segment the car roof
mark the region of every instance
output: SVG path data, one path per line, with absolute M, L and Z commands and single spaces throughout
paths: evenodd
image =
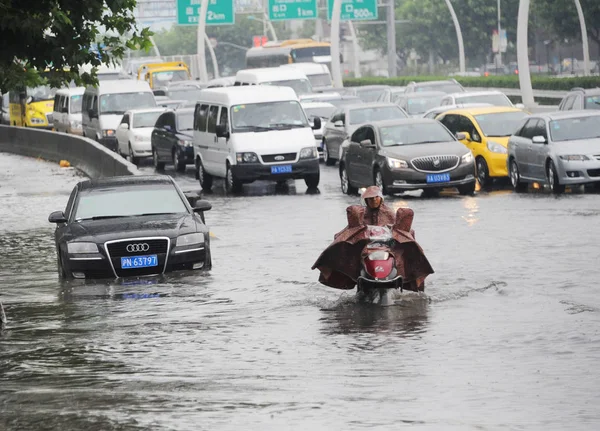
M 510 112 L 525 112 L 521 109 L 512 107 L 500 106 L 490 106 L 486 107 L 479 107 L 463 108 L 453 109 L 445 113 L 448 114 L 461 114 L 480 115 L 497 113 Z
M 361 90 L 370 90 L 381 89 L 385 89 L 392 88 L 388 85 L 383 85 L 380 84 L 376 85 L 372 85 L 354 86 L 350 88 L 354 89 L 358 91 Z
M 57 90 L 55 94 L 62 95 L 83 95 L 85 91 L 85 87 L 72 87 L 70 88 L 62 88 L 58 90 Z
M 414 82 L 410 84 L 417 87 L 419 86 L 438 85 L 448 84 L 449 83 L 461 85 L 455 80 L 453 79 L 449 79 L 447 80 L 442 80 L 426 81 Z
M 578 110 L 564 111 L 560 111 L 538 114 L 532 114 L 533 117 L 541 117 L 546 118 L 550 120 L 559 120 L 572 118 L 593 117 L 600 117 L 600 110 L 591 110 Z
M 422 96 L 428 97 L 437 96 L 445 96 L 448 94 L 447 93 L 440 91 L 423 91 L 419 92 L 405 93 L 404 97 L 409 98 L 414 98 Z
M 354 105 L 348 105 L 343 108 L 347 110 L 349 110 L 370 108 L 389 107 L 395 107 L 401 109 L 397 104 L 388 102 L 370 102 L 368 103 L 362 103 Z
M 221 87 L 202 89 L 197 103 L 214 102 L 234 105 L 256 103 L 286 101 L 298 101 L 298 97 L 292 88 L 283 86 L 265 85 L 253 85 L 247 86 Z
M 123 79 L 119 80 L 112 80 L 100 81 L 98 87 L 87 87 L 85 91 L 96 91 L 101 94 L 118 93 L 133 93 L 143 91 L 152 92 L 148 82 L 134 79 Z
M 313 108 L 337 108 L 333 104 L 326 102 L 305 102 L 301 101 L 301 103 L 302 107 L 306 109 Z
M 106 177 L 86 180 L 79 182 L 80 190 L 90 190 L 98 188 L 113 187 L 123 187 L 135 185 L 168 184 L 173 184 L 173 181 L 171 177 L 166 175 L 132 175 L 128 176 Z
M 461 98 L 473 96 L 499 95 L 504 95 L 506 94 L 501 91 L 497 90 L 486 90 L 482 91 L 475 91 L 457 92 L 449 94 L 447 95 L 449 96 L 457 98 Z
M 399 125 L 416 124 L 441 124 L 437 120 L 426 118 L 398 118 L 400 119 L 385 120 L 374 122 L 370 122 L 366 124 L 361 124 L 360 127 L 366 125 L 370 125 L 379 128 L 383 127 L 387 127 Z
M 597 88 L 590 88 L 586 89 L 582 88 L 574 88 L 569 91 L 571 92 L 582 92 L 587 95 L 588 94 L 593 95 L 600 94 L 600 87 L 595 87 Z
M 262 82 L 285 81 L 296 79 L 307 79 L 307 75 L 301 70 L 297 68 L 286 68 L 274 67 L 272 68 L 243 69 L 237 72 L 235 78 L 236 81 L 245 81 L 243 80 Z

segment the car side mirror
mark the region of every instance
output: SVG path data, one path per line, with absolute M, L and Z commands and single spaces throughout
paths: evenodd
M 320 129 L 322 125 L 321 118 L 319 117 L 314 117 L 313 124 L 311 127 L 313 130 L 318 130 Z
M 535 136 L 532 138 L 532 142 L 536 144 L 545 144 L 546 142 L 546 138 L 542 136 Z
M 334 123 L 334 127 L 344 127 L 344 122 L 340 120 L 339 120 L 335 122 Z
M 193 208 L 194 212 L 203 212 L 208 211 L 212 209 L 212 204 L 209 202 L 205 200 L 197 200 Z
M 126 123 L 121 123 L 119 126 L 120 129 L 127 129 L 125 130 L 129 129 L 129 125 Z
M 66 223 L 67 219 L 63 211 L 54 211 L 49 215 L 48 220 L 51 223 Z
M 463 140 L 469 142 L 471 142 L 471 137 L 469 133 L 467 132 L 460 132 L 456 134 L 458 140 Z
M 227 126 L 223 124 L 220 124 L 216 126 L 216 136 L 219 138 L 224 138 L 228 139 L 230 136 L 230 134 L 228 130 L 227 131 Z
M 360 146 L 364 148 L 375 148 L 375 146 L 370 139 L 365 139 L 360 142 Z

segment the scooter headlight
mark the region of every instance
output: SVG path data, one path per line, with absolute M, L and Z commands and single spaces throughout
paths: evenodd
M 390 258 L 389 252 L 383 251 L 376 251 L 374 252 L 373 252 L 368 255 L 368 259 L 372 261 L 386 261 Z

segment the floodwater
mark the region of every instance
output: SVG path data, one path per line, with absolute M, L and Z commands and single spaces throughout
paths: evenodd
M 59 284 L 51 226 L 46 219 L 51 211 L 63 208 L 73 185 L 80 179 L 72 171 L 39 161 L 0 153 L 0 194 L 2 217 L 0 232 L 0 299 L 6 307 L 8 327 L 0 336 L 0 430 L 308 430 L 410 429 L 427 430 L 598 430 L 600 424 L 600 296 L 599 287 L 600 195 L 591 193 L 572 193 L 559 197 L 537 191 L 518 196 L 509 190 L 497 190 L 472 197 L 446 196 L 424 199 L 415 194 L 387 199 L 391 207 L 409 206 L 415 210 L 415 231 L 436 272 L 427 281 L 426 296 L 408 295 L 386 308 L 353 303 L 353 293 L 328 289 L 316 282 L 318 274 L 309 267 L 345 223 L 345 207 L 359 199 L 340 194 L 336 169 L 322 166 L 322 183 L 318 194 L 309 194 L 300 180 L 281 190 L 265 183 L 248 186 L 242 196 L 225 196 L 217 182 L 214 194 L 205 197 L 214 204 L 206 219 L 212 230 L 213 270 L 208 274 L 197 272 L 169 276 L 149 285 L 115 283 Z M 175 175 L 184 190 L 198 189 L 191 172 Z

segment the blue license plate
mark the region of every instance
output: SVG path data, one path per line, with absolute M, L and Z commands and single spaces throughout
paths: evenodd
M 121 269 L 133 269 L 138 268 L 153 267 L 158 266 L 158 260 L 157 255 L 150 255 L 146 256 L 141 256 L 121 257 Z
M 449 182 L 450 180 L 450 174 L 448 173 L 445 173 L 441 174 L 427 174 L 427 178 L 426 179 L 427 183 L 438 183 Z
M 292 173 L 292 165 L 283 165 L 281 166 L 272 166 L 271 169 L 271 173 L 274 174 Z

